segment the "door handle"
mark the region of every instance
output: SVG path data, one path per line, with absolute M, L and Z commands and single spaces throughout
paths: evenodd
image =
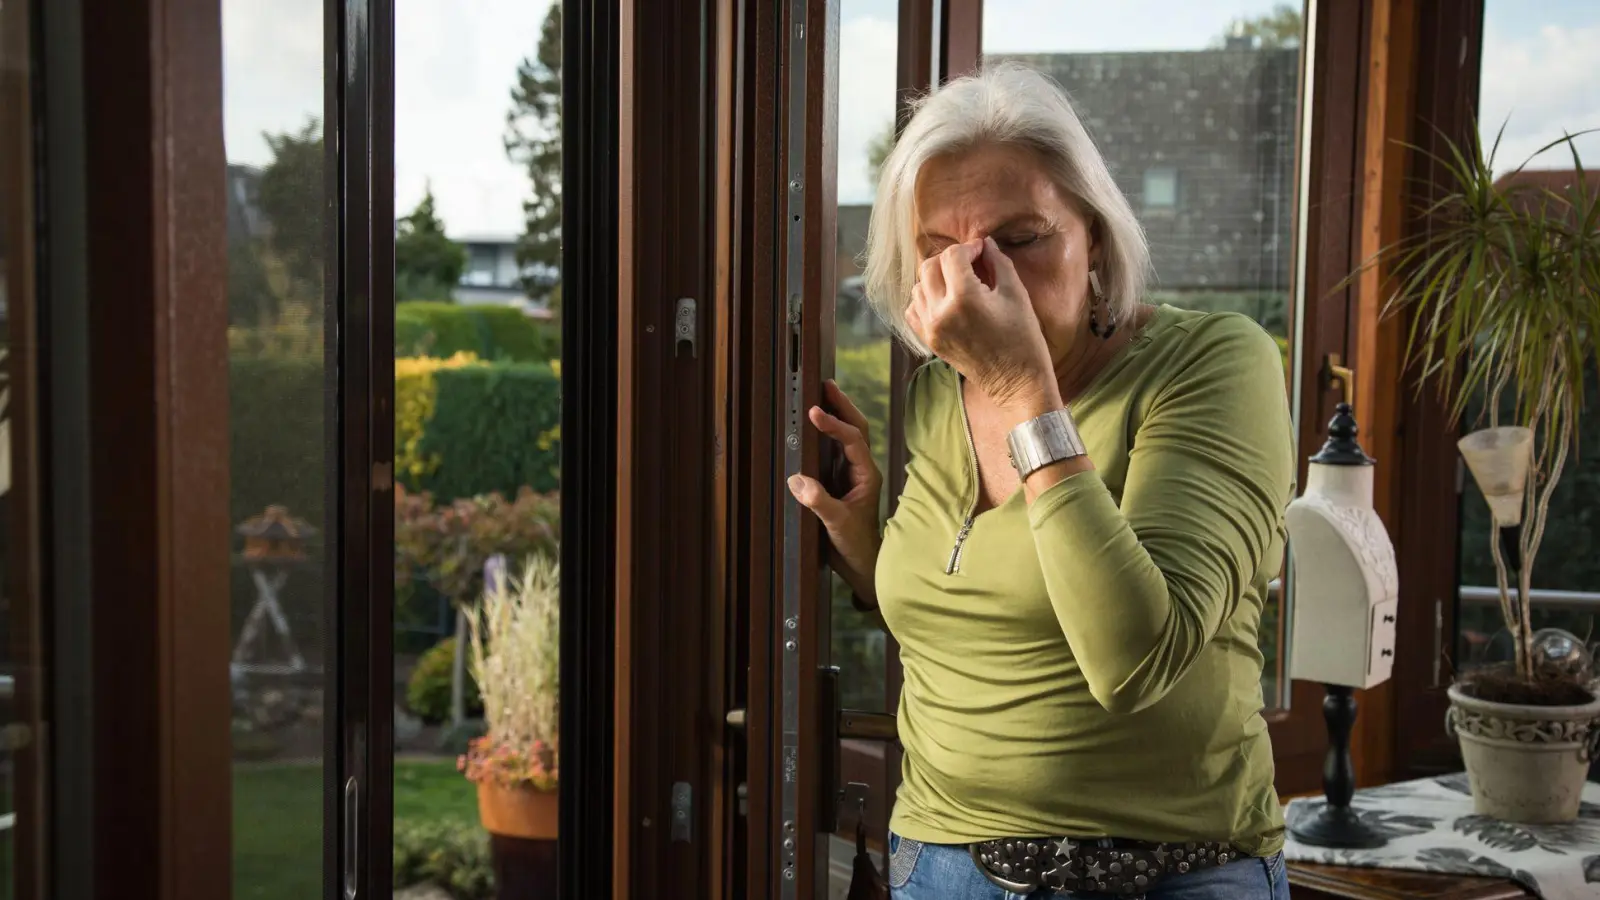
M 359 892 L 358 835 L 359 789 L 357 779 L 352 775 L 345 784 L 344 798 L 345 804 L 344 841 L 344 877 L 343 894 L 346 900 L 355 900 Z
M 841 739 L 898 743 L 897 717 L 893 714 L 841 708 L 838 712 L 837 735 Z M 725 713 L 725 724 L 737 731 L 745 731 L 747 727 L 747 710 L 743 708 L 734 708 Z
M 828 666 L 819 671 L 818 707 L 816 712 L 815 725 L 819 738 L 820 758 L 818 762 L 818 832 L 829 833 L 837 830 L 838 821 L 837 807 L 843 792 L 840 782 L 842 768 L 840 756 L 841 740 L 858 740 L 898 744 L 897 717 L 892 714 L 842 708 L 838 667 Z M 748 711 L 744 708 L 734 708 L 725 712 L 724 721 L 730 729 L 743 732 L 748 729 Z
M 898 744 L 897 717 L 893 714 L 848 709 L 840 709 L 839 714 L 839 735 L 841 739 L 864 740 Z

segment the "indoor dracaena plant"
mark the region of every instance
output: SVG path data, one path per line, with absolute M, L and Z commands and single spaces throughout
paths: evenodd
M 1420 209 L 1415 233 L 1379 251 L 1343 283 L 1347 286 L 1372 267 L 1387 269 L 1391 293 L 1385 312 L 1405 311 L 1411 316 L 1406 353 L 1419 389 L 1431 384 L 1439 393 L 1453 425 L 1474 408 L 1475 432 L 1462 440 L 1462 450 L 1495 515 L 1488 550 L 1495 564 L 1501 614 L 1514 646 L 1514 669 L 1487 669 L 1465 677 L 1477 695 L 1518 703 L 1558 704 L 1574 702 L 1589 686 L 1536 664 L 1531 612 L 1532 576 L 1556 487 L 1575 454 L 1587 372 L 1600 369 L 1600 206 L 1574 140 L 1587 131 L 1551 142 L 1508 173 L 1494 174 L 1500 134 L 1486 150 L 1476 131 L 1466 143 L 1445 139 L 1440 153 L 1409 147 L 1434 169 L 1433 196 Z M 1530 161 L 1559 147 L 1571 156 L 1571 183 L 1552 189 L 1549 178 L 1521 177 Z

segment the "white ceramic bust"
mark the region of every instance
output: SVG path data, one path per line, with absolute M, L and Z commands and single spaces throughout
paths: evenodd
M 1347 404 L 1340 404 L 1329 428 L 1329 442 L 1311 459 L 1305 493 L 1290 504 L 1286 514 L 1291 560 L 1293 631 L 1289 658 L 1291 678 L 1367 689 L 1388 679 L 1392 671 L 1398 594 L 1398 579 L 1393 546 L 1372 504 L 1374 464 L 1356 442 L 1357 427 Z

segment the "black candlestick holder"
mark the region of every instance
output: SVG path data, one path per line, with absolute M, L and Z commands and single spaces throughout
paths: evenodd
M 1295 822 L 1287 824 L 1290 834 L 1301 843 L 1314 846 L 1344 849 L 1369 849 L 1384 846 L 1388 840 L 1362 820 L 1351 804 L 1355 788 L 1355 777 L 1350 751 L 1350 739 L 1357 712 L 1357 704 L 1351 687 L 1330 684 L 1325 686 L 1326 692 L 1323 707 L 1329 738 L 1329 747 L 1324 767 L 1325 803 L 1299 816 Z

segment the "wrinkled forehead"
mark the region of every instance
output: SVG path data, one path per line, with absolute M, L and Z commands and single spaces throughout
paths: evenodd
M 1006 225 L 1026 221 L 1038 224 L 1056 223 L 1077 215 L 1077 205 L 1056 185 L 1039 156 L 1027 148 L 999 145 L 987 145 L 974 149 L 930 158 L 921 168 L 915 183 L 913 219 L 918 237 L 941 237 L 959 241 L 980 237 Z

